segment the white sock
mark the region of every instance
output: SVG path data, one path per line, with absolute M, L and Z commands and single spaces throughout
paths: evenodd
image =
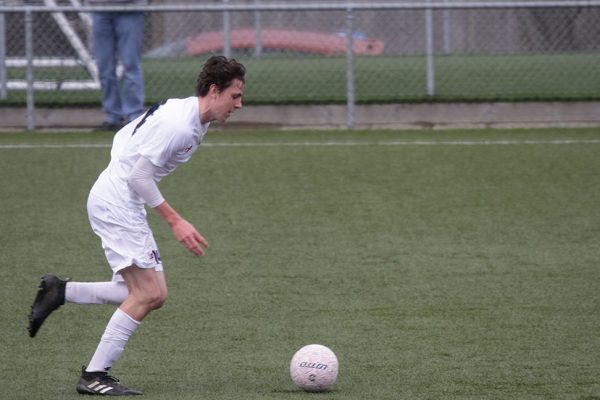
M 128 297 L 128 290 L 125 282 L 66 282 L 65 301 L 80 304 L 110 304 L 119 305 Z
M 128 340 L 140 323 L 132 318 L 120 309 L 117 309 L 110 320 L 101 339 L 96 351 L 86 369 L 87 372 L 98 372 L 107 371 L 120 357 Z

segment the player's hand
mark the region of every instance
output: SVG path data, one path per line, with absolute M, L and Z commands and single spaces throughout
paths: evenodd
M 182 244 L 190 251 L 196 255 L 201 256 L 205 254 L 205 249 L 208 248 L 208 244 L 204 237 L 187 221 L 182 219 L 172 226 L 172 230 L 175 237 Z

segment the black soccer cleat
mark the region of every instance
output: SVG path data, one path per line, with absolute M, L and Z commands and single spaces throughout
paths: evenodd
M 121 384 L 118 379 L 110 375 L 106 372 L 86 372 L 83 366 L 81 377 L 77 385 L 76 389 L 79 394 L 113 396 L 123 396 L 142 395 L 143 393 L 138 390 L 129 388 Z
M 65 290 L 68 280 L 63 280 L 52 274 L 46 274 L 41 279 L 37 294 L 31 309 L 29 316 L 29 324 L 28 329 L 30 337 L 34 337 L 46 318 L 55 310 L 65 303 Z

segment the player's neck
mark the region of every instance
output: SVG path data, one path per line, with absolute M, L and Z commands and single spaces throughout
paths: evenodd
M 212 122 L 211 110 L 206 97 L 198 97 L 199 107 L 200 121 L 203 125 L 209 122 Z

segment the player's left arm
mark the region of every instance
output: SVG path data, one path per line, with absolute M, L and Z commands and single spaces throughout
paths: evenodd
M 204 237 L 199 233 L 193 225 L 183 218 L 165 201 L 154 208 L 154 209 L 170 227 L 176 239 L 185 246 L 188 250 L 197 255 L 200 256 L 204 255 L 204 251 L 208 246 L 208 244 Z
M 129 176 L 127 181 L 129 185 L 146 203 L 149 207 L 153 208 L 170 227 L 176 239 L 184 245 L 191 252 L 199 256 L 204 255 L 204 250 L 209 246 L 204 237 L 199 233 L 193 225 L 179 215 L 163 197 L 156 183 L 153 178 L 157 167 L 149 160 L 142 155 L 136 162 Z

